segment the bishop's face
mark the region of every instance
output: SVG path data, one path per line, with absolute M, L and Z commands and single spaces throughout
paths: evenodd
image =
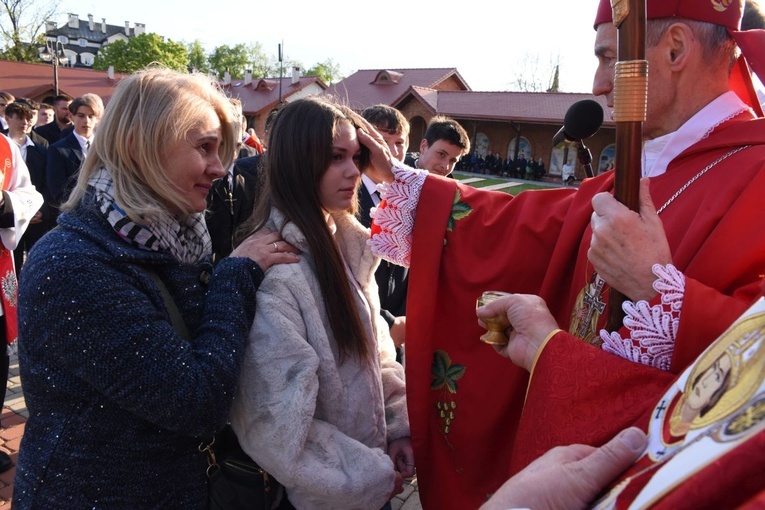
M 646 49 L 646 58 L 649 62 L 648 93 L 648 103 L 646 120 L 643 124 L 643 134 L 646 139 L 652 139 L 675 130 L 664 128 L 666 112 L 671 111 L 671 103 L 677 100 L 668 71 L 666 59 L 670 56 L 663 39 L 655 46 Z M 593 82 L 593 94 L 597 96 L 604 96 L 609 107 L 614 108 L 614 80 L 615 66 L 618 58 L 617 29 L 612 23 L 603 23 L 597 27 L 594 51 L 598 61 L 598 65 Z

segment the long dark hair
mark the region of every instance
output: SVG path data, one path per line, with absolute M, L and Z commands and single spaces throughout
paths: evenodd
M 339 122 L 346 121 L 357 127 L 361 125 L 358 115 L 348 108 L 326 99 L 312 97 L 293 101 L 280 110 L 270 131 L 261 191 L 254 214 L 243 228 L 241 234 L 248 234 L 260 229 L 267 223 L 272 206 L 278 208 L 289 221 L 293 222 L 304 235 L 312 256 L 331 328 L 338 345 L 341 362 L 347 355 L 368 360 L 369 350 L 365 330 L 355 303 L 354 292 L 348 278 L 340 251 L 326 222 L 319 197 L 320 181 L 332 161 L 332 147 Z M 368 153 L 362 145 L 362 165 L 369 159 Z M 357 206 L 355 199 L 349 214 L 355 214 Z

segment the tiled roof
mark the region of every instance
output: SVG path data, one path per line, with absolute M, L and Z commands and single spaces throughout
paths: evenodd
M 53 70 L 50 64 L 23 63 L 0 60 L 0 90 L 7 91 L 17 97 L 41 98 L 53 94 Z M 77 68 L 59 67 L 59 92 L 75 97 L 88 93 L 96 93 L 106 102 L 111 96 L 118 81 L 126 75 L 117 73 L 114 80 L 109 80 L 107 72 Z M 269 78 L 267 87 L 254 90 L 262 80 L 254 79 L 251 85 L 245 86 L 241 79 L 233 79 L 230 85 L 224 87 L 229 94 L 242 100 L 245 114 L 254 114 L 270 110 L 279 102 L 279 78 Z M 292 77 L 282 78 L 282 98 L 286 99 L 295 94 L 319 93 L 327 87 L 321 80 L 315 77 L 301 77 L 299 83 L 291 85 Z
M 523 122 L 542 123 L 560 123 L 571 105 L 583 99 L 594 99 L 600 103 L 604 111 L 608 111 L 605 98 L 583 93 L 544 93 L 522 92 L 430 91 L 421 88 L 414 88 L 392 107 L 409 97 L 414 97 L 431 107 L 436 113 L 459 119 L 492 120 L 505 121 L 510 119 Z M 606 117 L 604 125 L 613 125 L 612 121 Z
M 456 68 L 418 68 L 416 69 L 378 69 L 360 70 L 329 88 L 326 92 L 346 102 L 354 109 L 362 109 L 377 104 L 392 104 L 413 86 L 433 89 L 446 80 L 453 77 L 464 90 L 471 90 Z
M 22 63 L 0 60 L 0 90 L 5 90 L 17 97 L 39 98 L 53 94 L 53 70 L 51 64 Z M 60 92 L 75 97 L 88 93 L 94 93 L 98 95 L 106 102 L 112 95 L 117 82 L 126 75 L 122 74 L 115 74 L 115 80 L 109 80 L 108 72 L 77 68 L 59 67 L 58 71 Z
M 271 78 L 263 79 L 253 78 L 252 83 L 244 86 L 244 79 L 232 79 L 231 84 L 224 87 L 231 96 L 242 100 L 244 113 L 250 115 L 269 111 L 279 103 L 279 78 Z M 293 85 L 291 77 L 281 78 L 281 96 L 284 101 L 291 96 L 302 93 L 306 95 L 320 93 L 328 87 L 319 78 L 311 76 L 301 76 L 298 83 Z

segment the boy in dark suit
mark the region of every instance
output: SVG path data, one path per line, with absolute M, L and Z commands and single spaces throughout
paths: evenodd
M 34 123 L 34 113 L 25 103 L 15 102 L 8 105 L 6 112 L 6 116 L 9 126 L 8 136 L 19 148 L 21 155 L 27 166 L 32 183 L 38 192 L 42 194 L 45 183 L 45 173 L 47 154 L 47 143 L 43 138 L 42 143 L 36 142 L 31 136 Z M 24 259 L 24 255 L 38 239 L 54 226 L 50 213 L 45 204 L 31 219 L 26 231 L 19 241 L 18 245 L 14 250 L 14 261 L 16 274 L 19 275 Z
M 75 99 L 69 106 L 73 121 L 74 129 L 72 133 L 49 146 L 46 168 L 46 201 L 57 209 L 67 198 L 76 181 L 77 175 L 92 142 L 95 129 L 103 113 L 103 104 L 101 98 L 95 94 L 86 94 Z
M 378 286 L 382 316 L 389 325 L 391 335 L 400 355 L 400 348 L 405 341 L 406 307 L 408 280 L 408 269 L 382 260 L 375 274 Z M 399 111 L 389 106 L 380 104 L 365 109 L 361 115 L 379 131 L 388 145 L 393 156 L 400 161 L 404 160 L 408 146 L 409 123 Z M 361 183 L 358 190 L 359 208 L 359 220 L 365 227 L 370 227 L 371 223 L 369 212 L 371 208 L 378 205 L 380 199 L 375 187 L 381 182 L 391 182 L 394 176 L 379 171 L 370 165 L 362 170 Z

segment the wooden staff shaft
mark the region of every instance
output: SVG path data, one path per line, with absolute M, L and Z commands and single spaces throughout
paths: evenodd
M 614 84 L 614 119 L 616 123 L 616 145 L 614 197 L 633 211 L 639 211 L 639 182 L 641 177 L 642 155 L 642 124 L 645 119 L 647 103 L 647 63 L 645 59 L 646 19 L 646 0 L 612 0 L 614 22 L 618 29 L 618 56 Z M 624 315 L 622 308 L 625 296 L 612 288 L 610 292 L 607 328 L 611 331 L 617 330 L 622 326 Z M 623 9 L 627 5 L 626 16 Z

